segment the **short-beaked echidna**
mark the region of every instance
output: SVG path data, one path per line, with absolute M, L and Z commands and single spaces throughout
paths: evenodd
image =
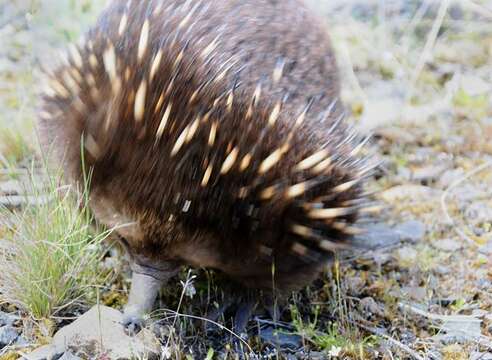
M 371 170 L 360 153 L 363 143 L 344 124 L 339 95 L 339 75 L 328 35 L 319 19 L 307 10 L 300 0 L 130 0 L 110 2 L 95 25 L 78 44 L 71 44 L 62 65 L 49 72 L 39 115 L 41 138 L 74 183 L 82 179 L 82 165 L 92 169 L 90 204 L 97 219 L 117 232 L 133 260 L 133 282 L 125 321 L 132 323 L 151 310 L 160 286 L 184 264 L 218 269 L 246 287 L 269 290 L 274 280 L 276 289 L 287 292 L 307 284 L 318 275 L 331 253 L 346 246 L 363 199 L 361 182 Z M 276 272 L 272 280 L 272 263 Z

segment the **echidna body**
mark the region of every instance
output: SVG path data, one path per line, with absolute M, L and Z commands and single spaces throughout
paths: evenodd
M 50 74 L 39 119 L 43 141 L 65 168 L 69 179 L 79 182 L 82 178 L 82 165 L 93 169 L 90 204 L 98 220 L 116 230 L 134 260 L 134 277 L 127 315 L 137 317 L 150 310 L 159 286 L 183 264 L 219 269 L 247 287 L 272 289 L 272 263 L 275 263 L 275 287 L 287 291 L 299 288 L 315 278 L 333 251 L 344 247 L 353 229 L 361 193 L 361 182 L 367 171 L 358 155 L 361 146 L 341 120 L 338 73 L 330 42 L 322 23 L 297 0 L 186 0 L 131 0 L 112 2 L 79 44 L 70 46 L 65 63 Z

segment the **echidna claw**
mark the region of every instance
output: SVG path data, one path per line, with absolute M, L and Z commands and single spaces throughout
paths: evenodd
M 134 336 L 141 331 L 145 324 L 144 320 L 142 317 L 133 315 L 134 314 L 124 314 L 123 317 L 122 321 L 122 325 L 123 325 L 126 333 L 130 336 Z

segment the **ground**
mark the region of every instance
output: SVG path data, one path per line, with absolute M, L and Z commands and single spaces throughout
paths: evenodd
M 362 224 L 367 230 L 366 238 L 381 245 L 381 249 L 349 256 L 340 256 L 319 281 L 301 292 L 293 295 L 277 326 L 281 334 L 275 337 L 271 322 L 260 316 L 251 321 L 246 356 L 254 359 L 255 354 L 273 358 L 424 359 L 492 359 L 492 1 L 426 1 L 330 1 L 312 0 L 308 1 L 325 19 L 334 43 L 343 80 L 343 96 L 348 118 L 361 133 L 373 132 L 373 140 L 366 150 L 382 163 L 367 186 L 384 207 L 375 224 Z M 5 208 L 0 214 L 0 300 L 0 359 L 14 359 L 49 341 L 54 333 L 97 302 L 119 308 L 124 304 L 128 288 L 128 273 L 123 259 L 101 239 L 108 234 L 88 230 L 86 212 L 73 213 L 79 198 L 50 207 L 45 198 L 58 192 L 56 179 L 47 185 L 33 125 L 36 114 L 36 93 L 42 83 L 37 66 L 42 59 L 59 56 L 52 50 L 74 40 L 90 24 L 102 5 L 103 0 L 18 0 L 0 2 L 0 202 Z M 162 358 L 235 358 L 234 336 L 219 326 L 205 337 L 200 323 L 189 316 L 203 316 L 208 306 L 220 301 L 220 278 L 209 272 L 185 269 L 178 279 L 162 293 L 161 300 L 169 310 L 156 313 L 153 327 L 162 341 Z M 76 262 L 63 257 L 74 244 L 78 245 Z M 49 269 L 41 280 L 38 271 Z M 69 290 L 54 296 L 59 287 Z M 78 281 L 67 281 L 68 272 Z M 87 264 L 99 270 L 87 271 Z

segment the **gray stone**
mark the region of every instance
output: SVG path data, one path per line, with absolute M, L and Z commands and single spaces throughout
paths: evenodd
M 260 331 L 259 335 L 262 340 L 263 341 L 282 348 L 297 349 L 302 345 L 302 339 L 299 335 L 288 333 L 284 330 L 280 329 L 274 329 L 272 326 L 267 328 Z
M 410 298 L 417 301 L 423 301 L 427 297 L 427 293 L 426 289 L 422 287 L 410 286 L 405 286 L 401 288 L 401 290 L 402 294 L 405 299 Z
M 23 335 L 19 336 L 15 342 L 15 345 L 19 347 L 27 347 L 31 344 Z
M 9 325 L 0 328 L 0 346 L 4 346 L 9 345 L 14 343 L 18 337 L 18 330 L 15 328 Z
M 50 360 L 59 359 L 62 355 L 63 357 L 63 350 L 62 352 L 58 351 L 57 353 L 57 349 L 54 346 L 50 345 L 45 345 L 38 348 L 34 351 L 26 355 L 21 359 L 24 360 Z
M 387 247 L 389 247 L 400 244 L 404 242 L 416 243 L 424 237 L 426 230 L 426 226 L 422 222 L 411 220 L 392 228 L 383 223 L 375 223 L 366 225 L 362 234 L 354 237 L 354 245 L 367 249 L 377 249 Z
M 412 173 L 412 179 L 416 181 L 429 181 L 438 179 L 440 175 L 444 173 L 450 166 L 450 164 L 444 164 L 434 165 L 434 164 L 415 169 Z
M 437 185 L 439 187 L 443 189 L 448 187 L 456 181 L 462 178 L 463 178 L 464 174 L 465 173 L 463 169 L 459 168 L 455 169 L 453 169 L 446 171 L 442 174 L 438 180 Z
M 488 241 L 487 244 L 484 245 L 478 248 L 479 252 L 485 255 L 492 255 L 492 239 Z
M 442 240 L 437 240 L 432 242 L 432 246 L 440 250 L 446 251 L 449 252 L 453 252 L 462 248 L 462 244 L 456 240 L 452 239 L 440 239 Z
M 416 220 L 411 220 L 397 226 L 395 230 L 400 237 L 400 242 L 407 242 L 416 243 L 421 240 L 424 236 L 426 231 L 426 227 L 424 223 Z
M 146 358 L 157 358 L 160 351 L 160 343 L 153 333 L 145 328 L 134 337 L 127 335 L 122 324 L 122 313 L 116 310 L 105 306 L 95 306 L 84 314 L 71 324 L 59 330 L 54 336 L 51 344 L 37 349 L 28 355 L 28 360 L 42 360 L 52 357 L 56 354 L 63 354 L 69 349 L 75 349 L 79 352 L 83 353 L 85 357 L 92 357 L 104 353 L 108 358 L 115 359 Z
M 470 354 L 470 360 L 492 360 L 492 353 L 488 353 L 475 351 Z
M 482 321 L 472 316 L 446 316 L 441 327 L 442 333 L 436 336 L 442 342 L 446 344 L 454 342 L 462 344 L 471 341 L 475 341 L 481 337 L 481 325 Z
M 384 309 L 371 297 L 366 297 L 362 299 L 361 299 L 360 303 L 364 310 L 372 314 L 374 314 L 378 316 L 384 316 Z
M 18 316 L 3 312 L 0 312 L 0 326 L 11 325 L 17 320 L 20 318 Z
M 81 360 L 83 359 L 73 354 L 72 352 L 68 351 L 64 353 L 58 360 Z

